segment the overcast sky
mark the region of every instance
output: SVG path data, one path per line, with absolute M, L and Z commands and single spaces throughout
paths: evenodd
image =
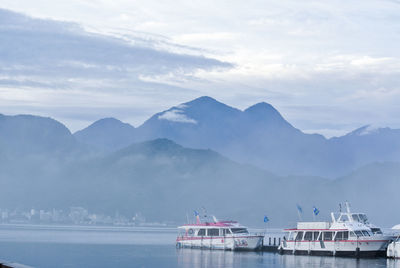
M 0 113 L 7 114 L 27 113 L 54 117 L 75 131 L 102 117 L 114 117 L 137 126 L 153 114 L 203 95 L 208 95 L 231 106 L 243 109 L 257 102 L 265 101 L 276 107 L 289 122 L 305 132 L 317 132 L 327 136 L 340 135 L 366 124 L 400 128 L 400 54 L 400 1 L 371 0 L 357 1 L 266 1 L 224 1 L 84 0 L 34 0 L 0 0 L 0 54 Z

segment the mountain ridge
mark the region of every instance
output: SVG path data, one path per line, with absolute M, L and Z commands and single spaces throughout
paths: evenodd
M 242 111 L 207 96 L 203 96 L 155 114 L 135 129 L 134 133 L 128 138 L 113 138 L 121 143 L 119 147 L 108 146 L 107 151 L 117 150 L 132 143 L 159 138 L 167 138 L 189 148 L 212 149 L 240 163 L 252 164 L 280 175 L 313 175 L 333 178 L 339 176 L 344 175 L 361 166 L 378 160 L 391 161 L 400 161 L 400 132 L 387 128 L 374 132 L 365 132 L 369 127 L 364 126 L 343 136 L 327 139 L 319 134 L 306 134 L 289 123 L 270 103 L 260 102 L 250 106 Z M 372 147 L 368 144 L 373 136 L 379 146 Z M 387 144 L 386 139 L 397 146 L 392 147 Z M 95 137 L 89 140 L 96 141 Z M 101 147 L 103 143 L 96 144 Z

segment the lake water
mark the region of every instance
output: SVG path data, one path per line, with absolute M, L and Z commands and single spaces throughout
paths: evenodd
M 16 262 L 34 267 L 149 267 L 177 267 L 188 268 L 229 267 L 302 267 L 306 268 L 311 267 L 361 267 L 381 267 L 400 268 L 400 261 L 388 260 L 384 258 L 376 259 L 356 259 L 331 257 L 278 255 L 271 253 L 216 251 L 192 249 L 175 249 L 176 230 L 172 228 L 127 228 L 105 227 L 30 226 L 0 225 L 0 259 Z

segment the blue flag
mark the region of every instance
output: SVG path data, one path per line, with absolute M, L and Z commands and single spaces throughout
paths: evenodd
M 320 211 L 314 206 L 313 209 L 313 213 L 316 215 L 318 215 Z
M 303 213 L 302 207 L 298 204 L 296 204 L 297 208 L 297 210 L 301 213 Z
M 195 216 L 199 216 L 199 215 L 198 211 L 194 210 L 194 214 Z
M 267 223 L 269 220 L 270 219 L 266 216 L 264 216 L 264 223 Z

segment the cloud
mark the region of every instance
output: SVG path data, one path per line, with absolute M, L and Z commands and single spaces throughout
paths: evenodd
M 29 86 L 35 86 L 35 83 L 54 82 L 55 86 L 62 81 L 67 87 L 75 79 L 83 78 L 88 79 L 111 79 L 115 82 L 121 80 L 135 82 L 140 75 L 159 75 L 167 73 L 175 73 L 182 76 L 189 75 L 199 69 L 208 70 L 216 68 L 229 68 L 231 64 L 213 59 L 198 55 L 181 54 L 155 48 L 156 41 L 139 39 L 129 42 L 125 39 L 105 35 L 90 33 L 84 30 L 77 24 L 50 20 L 36 19 L 6 10 L 0 8 L 0 55 L 1 59 L 0 66 L 1 75 L 9 77 L 2 80 L 2 84 L 25 83 Z
M 78 0 L 61 0 L 54 4 L 47 0 L 3 0 L 2 6 L 44 18 L 53 18 L 59 21 L 45 19 L 39 20 L 13 13 L 9 16 L 0 15 L 0 55 L 5 64 L 0 64 L 0 86 L 14 87 L 16 93 L 0 103 L 2 108 L 17 104 L 22 92 L 29 95 L 31 107 L 48 107 L 41 114 L 49 113 L 53 103 L 73 106 L 73 98 L 60 99 L 46 105 L 36 89 L 40 88 L 49 92 L 56 87 L 66 96 L 70 92 L 92 92 L 79 96 L 80 111 L 92 108 L 91 115 L 102 106 L 101 115 L 113 116 L 137 125 L 155 113 L 202 95 L 210 95 L 228 104 L 242 109 L 261 101 L 271 102 L 294 125 L 303 130 L 321 132 L 331 136 L 371 123 L 400 128 L 400 119 L 394 115 L 400 114 L 400 85 L 399 19 L 400 5 L 395 1 L 364 0 L 362 6 L 356 1 L 313 1 L 301 2 L 292 0 L 272 1 L 251 0 L 247 2 L 206 0 L 194 2 L 176 0 L 172 9 L 170 3 L 153 0 L 82 1 Z M 41 40 L 49 44 L 57 44 L 58 49 L 42 52 Z M 11 55 L 3 53 L 9 39 L 8 49 L 17 48 L 22 52 Z M 22 48 L 21 42 L 27 43 L 27 51 Z M 63 22 L 62 20 L 76 21 L 80 24 Z M 136 113 L 143 111 L 139 120 Z M 49 115 L 58 112 L 54 110 Z
M 161 120 L 166 120 L 174 122 L 185 123 L 197 124 L 197 121 L 193 119 L 188 117 L 184 112 L 183 110 L 179 109 L 177 109 L 178 107 L 167 111 L 158 116 L 158 119 Z M 182 108 L 182 107 L 183 106 L 179 107 Z

